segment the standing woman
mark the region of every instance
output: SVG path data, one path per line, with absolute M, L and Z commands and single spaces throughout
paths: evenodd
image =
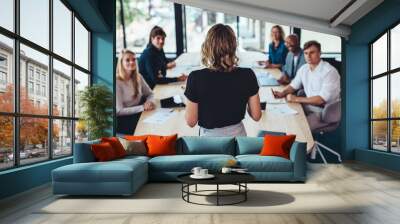
M 136 62 L 136 57 L 134 52 L 125 49 L 122 50 L 117 64 L 116 75 L 116 103 L 117 125 L 117 133 L 126 134 L 133 134 L 142 111 L 154 110 L 155 106 L 153 98 L 153 92 L 138 72 Z
M 201 59 L 203 64 L 206 68 L 191 72 L 188 78 L 185 92 L 185 96 L 187 97 L 185 118 L 188 125 L 193 128 L 198 122 L 200 129 L 200 136 L 246 136 L 246 131 L 242 122 L 246 112 L 246 107 L 249 114 L 253 120 L 258 121 L 261 117 L 260 99 L 258 93 L 259 88 L 255 74 L 250 68 L 243 68 L 237 67 L 238 60 L 236 53 L 237 43 L 235 34 L 229 25 L 215 24 L 208 32 L 201 49 Z
M 173 82 L 182 81 L 186 80 L 187 76 L 183 74 L 179 77 L 175 78 L 166 78 L 166 69 L 172 68 L 176 66 L 175 62 L 166 58 L 163 48 L 164 47 L 166 34 L 162 28 L 157 26 L 154 26 L 151 31 L 149 37 L 149 42 L 146 48 L 141 55 L 139 61 L 139 69 L 150 88 L 153 89 L 156 84 L 163 84 Z
M 259 62 L 261 65 L 264 64 L 266 69 L 267 68 L 276 68 L 281 69 L 285 63 L 286 57 L 288 53 L 288 50 L 284 42 L 285 34 L 281 26 L 277 25 L 274 25 L 271 29 L 271 37 L 272 41 L 269 45 L 269 47 L 268 60 L 264 62 L 264 61 Z

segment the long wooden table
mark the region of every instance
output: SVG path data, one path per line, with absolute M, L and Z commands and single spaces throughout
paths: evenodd
M 298 112 L 296 115 L 280 115 L 272 113 L 267 110 L 263 111 L 261 120 L 257 122 L 253 121 L 247 113 L 243 122 L 245 126 L 248 136 L 256 136 L 260 130 L 283 132 L 290 134 L 296 134 L 296 140 L 302 142 L 307 142 L 307 151 L 310 152 L 314 144 L 314 142 L 307 120 L 301 105 L 297 103 L 288 103 L 288 106 Z M 170 135 L 176 133 L 180 136 L 198 136 L 199 132 L 199 127 L 190 128 L 186 123 L 185 118 L 185 108 L 175 108 L 172 112 L 171 117 L 165 122 L 161 124 L 151 124 L 142 121 L 154 114 L 157 110 L 143 112 L 138 123 L 135 131 L 135 135 L 149 134 Z M 189 72 L 200 68 L 200 57 L 199 53 L 184 53 L 176 61 L 177 67 L 173 69 L 168 70 L 167 77 L 177 77 L 183 72 L 189 75 Z M 162 85 L 158 85 L 154 88 L 154 92 L 157 108 L 161 108 L 158 100 L 176 95 L 183 95 L 185 88 L 185 82 L 178 82 Z M 239 66 L 250 67 L 254 67 L 257 60 L 265 60 L 265 55 L 258 52 L 238 52 L 239 62 Z M 271 91 L 271 87 L 260 87 L 259 93 L 261 101 L 265 101 L 267 92 Z M 277 69 L 265 69 L 276 78 L 280 78 L 280 71 Z M 284 86 L 272 87 L 278 90 Z M 252 68 L 255 70 L 266 70 L 261 68 Z

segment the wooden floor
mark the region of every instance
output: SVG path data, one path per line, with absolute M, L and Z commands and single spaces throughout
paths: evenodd
M 321 223 L 359 223 L 400 224 L 400 174 L 390 172 L 356 163 L 345 163 L 347 164 L 325 166 L 317 164 L 309 164 L 308 182 L 317 183 L 347 201 L 362 201 L 367 205 L 361 213 L 353 214 L 150 214 L 38 214 L 32 213 L 39 207 L 53 200 L 49 184 L 0 202 L 0 223 L 27 223 L 31 224 L 70 223 L 79 223 L 90 224 L 94 223 L 117 224 L 149 224 L 181 224 L 218 224 L 223 223 L 236 224 L 240 223 L 251 224 L 267 223 L 271 224 L 278 223 L 302 223 L 306 224 Z

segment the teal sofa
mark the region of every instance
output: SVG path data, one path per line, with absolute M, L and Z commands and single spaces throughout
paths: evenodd
M 290 159 L 273 156 L 262 156 L 258 155 L 263 144 L 263 137 L 208 137 L 189 136 L 179 138 L 177 142 L 177 155 L 152 157 L 140 156 L 128 156 L 121 159 L 105 162 L 96 162 L 89 145 L 99 142 L 95 141 L 75 144 L 74 163 L 52 170 L 52 185 L 54 194 L 81 195 L 132 195 L 143 185 L 148 182 L 176 181 L 176 177 L 181 174 L 190 172 L 193 167 L 199 166 L 208 169 L 212 172 L 217 172 L 230 160 L 236 160 L 241 168 L 247 168 L 249 172 L 255 176 L 257 182 L 304 182 L 306 178 L 306 143 L 296 142 L 291 146 Z

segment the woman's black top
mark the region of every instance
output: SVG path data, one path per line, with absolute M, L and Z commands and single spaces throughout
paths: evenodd
M 246 112 L 246 108 L 249 98 L 258 93 L 259 88 L 256 76 L 250 68 L 237 68 L 230 72 L 225 72 L 206 69 L 197 70 L 190 73 L 188 78 L 185 92 L 185 96 L 191 101 L 198 104 L 198 112 L 199 126 L 209 129 L 223 127 L 236 124 L 242 121 Z
M 141 55 L 139 59 L 139 71 L 151 89 L 153 89 L 156 84 L 163 84 L 177 81 L 177 78 L 169 78 L 165 77 L 166 75 L 167 64 L 170 61 L 166 57 L 164 51 L 157 49 L 153 44 L 148 44 L 146 48 Z

